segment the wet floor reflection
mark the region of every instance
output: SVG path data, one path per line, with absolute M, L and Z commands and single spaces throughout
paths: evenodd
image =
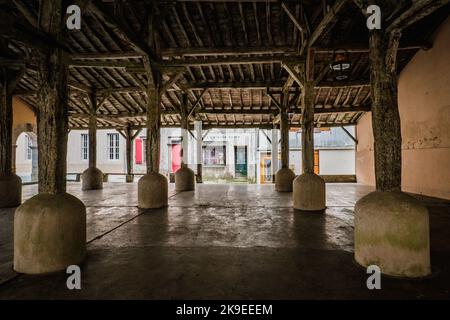
M 322 248 L 327 246 L 327 236 L 325 230 L 326 218 L 325 211 L 320 211 L 312 212 L 297 210 L 293 210 L 293 231 L 296 242 L 299 247 L 305 247 L 312 248 L 310 247 Z

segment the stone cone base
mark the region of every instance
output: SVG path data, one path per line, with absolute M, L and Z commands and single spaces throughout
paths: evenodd
M 184 165 L 175 173 L 175 190 L 179 192 L 186 191 L 191 191 L 195 190 L 195 174 L 191 169 Z
M 16 207 L 20 205 L 22 200 L 22 179 L 13 173 L 7 173 L 5 174 L 0 174 L 0 208 L 9 208 Z
M 417 199 L 396 190 L 396 192 L 373 192 L 359 200 L 355 206 L 355 259 L 361 266 L 377 265 L 383 274 L 400 277 L 415 278 L 431 275 L 429 240 L 429 222 L 428 211 Z
M 39 194 L 23 203 L 15 212 L 14 223 L 14 270 L 19 273 L 32 274 L 42 274 L 64 270 L 71 265 L 79 265 L 84 259 L 86 255 L 86 210 L 84 205 L 78 198 L 66 193 L 61 194 Z
M 158 173 L 151 173 L 145 175 L 139 180 L 138 185 L 138 207 L 144 209 L 154 209 L 166 207 L 168 206 L 168 182 L 166 177 Z
M 321 211 L 326 208 L 325 187 L 325 183 L 323 179 L 319 176 L 313 173 L 304 173 L 296 178 L 293 183 L 293 207 L 296 209 L 306 211 Z
M 295 174 L 291 169 L 287 168 L 283 168 L 278 171 L 277 172 L 275 176 L 275 190 L 279 192 L 292 192 L 293 188 L 293 182 L 295 178 Z
M 93 167 L 86 169 L 82 174 L 82 190 L 94 190 L 103 189 L 103 175 L 102 171 L 97 168 Z

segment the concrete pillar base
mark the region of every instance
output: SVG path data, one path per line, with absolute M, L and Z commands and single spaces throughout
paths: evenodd
M 126 183 L 133 183 L 134 181 L 134 175 L 130 174 L 132 175 L 126 175 Z
M 14 270 L 19 273 L 32 274 L 42 274 L 64 270 L 70 265 L 78 265 L 83 261 L 86 255 L 86 208 L 80 200 L 70 194 L 64 193 L 62 194 L 39 194 L 23 203 L 15 212 L 14 223 Z
M 277 172 L 275 176 L 275 190 L 279 192 L 292 192 L 293 188 L 293 182 L 295 178 L 295 174 L 291 169 L 287 168 L 283 168 L 278 171 Z
M 103 175 L 102 171 L 97 168 L 93 167 L 91 167 L 87 169 L 82 173 L 82 189 L 83 191 L 88 190 L 94 190 L 103 189 Z
M 326 208 L 325 183 L 323 179 L 319 176 L 313 173 L 304 173 L 296 178 L 293 183 L 293 207 L 296 209 L 306 211 L 321 211 Z
M 145 175 L 139 180 L 138 185 L 138 207 L 144 209 L 154 209 L 166 207 L 168 206 L 168 182 L 166 177 L 158 173 L 151 173 Z
M 373 192 L 359 200 L 355 206 L 355 260 L 362 266 L 376 265 L 380 267 L 382 273 L 392 276 L 414 278 L 427 276 L 431 274 L 429 241 L 429 220 L 427 208 L 420 204 L 418 200 L 404 193 L 397 191 L 395 192 Z
M 180 192 L 185 191 L 191 191 L 195 190 L 195 174 L 191 169 L 184 165 L 175 173 L 175 190 Z
M 21 204 L 22 196 L 22 181 L 20 177 L 13 173 L 9 173 L 5 174 L 0 174 L 0 208 L 10 208 L 18 206 Z

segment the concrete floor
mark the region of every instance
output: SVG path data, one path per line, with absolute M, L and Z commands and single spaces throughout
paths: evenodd
M 409 281 L 382 277 L 382 290 L 370 291 L 366 288 L 367 273 L 353 262 L 353 207 L 357 199 L 370 192 L 371 188 L 355 184 L 327 184 L 327 209 L 325 214 L 307 213 L 292 210 L 291 193 L 276 193 L 272 185 L 197 185 L 197 191 L 176 194 L 170 185 L 170 207 L 164 210 L 142 211 L 137 209 L 137 184 L 107 183 L 104 190 L 82 192 L 80 184 L 70 183 L 67 190 L 81 199 L 87 206 L 88 218 L 88 257 L 82 268 L 82 290 L 67 290 L 65 272 L 43 276 L 16 275 L 12 270 L 12 231 L 14 209 L 0 210 L 0 299 L 255 299 L 335 299 L 450 298 L 450 202 L 436 199 L 421 198 L 430 211 L 432 260 L 434 275 L 428 279 Z M 37 193 L 37 186 L 25 186 L 24 200 Z

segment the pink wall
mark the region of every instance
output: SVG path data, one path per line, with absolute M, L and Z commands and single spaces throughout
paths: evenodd
M 433 39 L 433 48 L 428 51 L 419 51 L 399 76 L 399 106 L 402 130 L 402 187 L 404 191 L 450 199 L 450 18 L 448 18 L 436 32 Z M 357 149 L 356 169 L 358 181 L 365 184 L 374 185 L 373 138 L 370 112 L 360 120 L 357 126 L 357 134 L 359 142 Z

